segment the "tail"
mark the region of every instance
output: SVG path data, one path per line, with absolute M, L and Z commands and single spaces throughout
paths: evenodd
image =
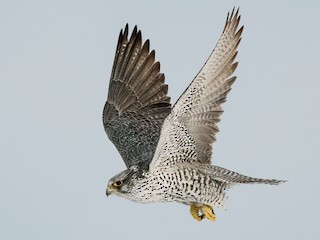
M 286 180 L 266 179 L 256 178 L 243 175 L 240 174 L 224 168 L 216 166 L 211 166 L 211 174 L 212 172 L 214 178 L 222 182 L 228 183 L 231 184 L 262 184 L 277 185 L 286 182 Z

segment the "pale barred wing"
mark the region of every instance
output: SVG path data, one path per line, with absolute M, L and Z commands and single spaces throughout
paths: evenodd
M 167 95 L 168 87 L 164 82 L 164 74 L 160 73 L 160 63 L 155 61 L 155 51 L 149 52 L 149 39 L 142 46 L 142 41 L 141 32 L 134 28 L 130 39 L 128 39 L 128 25 L 126 25 L 124 32 L 121 30 L 117 46 L 109 87 L 108 97 L 103 112 L 103 122 L 107 135 L 117 148 L 123 159 L 127 167 L 141 163 L 149 164 L 153 157 L 160 134 L 160 130 L 164 120 L 171 111 L 170 99 Z
M 226 101 L 226 98 L 236 77 L 231 77 L 237 66 L 237 62 L 234 62 L 243 29 L 243 26 L 237 31 L 240 19 L 237 12 L 232 11 L 231 15 L 228 14 L 227 20 L 222 34 L 216 46 L 203 67 L 193 81 L 181 96 L 174 106 L 170 114 L 166 119 L 164 123 L 158 145 L 153 159 L 150 165 L 151 171 L 156 169 L 160 166 L 165 166 L 181 162 L 195 162 L 207 164 L 211 163 L 212 148 L 212 144 L 215 140 L 215 136 L 218 131 L 217 124 L 223 111 L 221 104 Z

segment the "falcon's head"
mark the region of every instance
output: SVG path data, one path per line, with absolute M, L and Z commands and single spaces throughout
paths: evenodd
M 112 194 L 127 198 L 131 195 L 133 187 L 137 181 L 138 177 L 138 169 L 133 167 L 130 168 L 125 170 L 116 175 L 109 180 L 106 191 L 106 195 L 108 196 Z

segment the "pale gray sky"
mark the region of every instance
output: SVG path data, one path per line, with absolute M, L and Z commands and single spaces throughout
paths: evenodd
M 320 156 L 319 151 L 320 91 L 320 38 L 319 1 L 191 1 L 83 1 L 79 0 L 33 1 L 1 1 L 0 6 L 0 107 L 1 111 L 0 158 L 0 239 L 64 240 L 77 239 L 180 239 L 193 240 L 198 238 L 231 240 L 238 239 L 268 240 L 273 239 L 320 239 L 320 197 L 319 182 Z M 226 103 L 217 142 L 214 147 L 214 163 L 245 174 L 259 177 L 289 179 L 288 183 L 278 186 L 249 185 L 236 187 L 230 191 L 226 210 L 216 210 L 217 222 L 203 221 L 199 224 L 189 215 L 189 207 L 173 203 L 142 205 L 118 198 L 105 196 L 105 187 L 108 179 L 126 167 L 104 132 L 101 118 L 119 30 L 128 22 L 131 28 L 136 24 L 142 31 L 144 40 L 149 37 L 170 87 L 168 91 L 174 102 L 194 77 L 214 47 L 225 23 L 226 13 L 235 6 L 239 6 L 245 28 L 238 56 L 239 66 L 236 72 L 238 78 Z

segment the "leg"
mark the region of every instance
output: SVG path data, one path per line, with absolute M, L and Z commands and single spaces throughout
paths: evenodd
M 201 221 L 205 216 L 206 215 L 199 216 L 199 210 L 202 211 L 201 208 L 203 207 L 199 207 L 194 204 L 191 204 L 190 208 L 190 212 L 194 219 L 195 218 L 197 221 Z
M 204 205 L 200 208 L 206 218 L 212 221 L 215 221 L 216 220 L 216 216 L 214 212 L 212 207 L 208 205 Z

